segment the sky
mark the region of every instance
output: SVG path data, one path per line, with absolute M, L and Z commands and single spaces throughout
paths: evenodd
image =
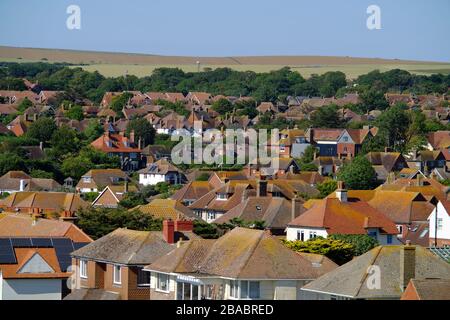
M 188 56 L 322 55 L 402 59 L 450 62 L 450 0 L 126 0 L 0 0 L 0 45 L 23 47 L 67 49 Z M 67 29 L 66 22 L 68 16 L 66 10 L 69 5 L 79 5 L 81 29 Z M 366 24 L 369 15 L 366 11 L 371 4 L 380 7 L 381 29 L 369 30 Z

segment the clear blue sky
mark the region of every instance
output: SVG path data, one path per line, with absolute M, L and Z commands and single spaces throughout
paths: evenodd
M 0 0 L 0 45 L 27 47 L 52 48 L 176 55 L 203 56 L 269 55 L 329 55 L 407 59 L 450 62 L 450 0 L 444 0 L 137 0 Z M 67 30 L 66 25 L 66 7 L 72 3 L 81 7 L 81 30 Z M 381 30 L 368 30 L 366 26 L 367 6 L 375 4 L 381 8 Z

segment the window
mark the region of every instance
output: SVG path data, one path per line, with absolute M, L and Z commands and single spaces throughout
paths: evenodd
M 401 234 L 403 233 L 403 226 L 401 225 L 397 225 L 398 232 Z
M 438 231 L 442 230 L 443 226 L 443 220 L 442 218 L 438 218 L 437 221 L 437 229 Z
M 347 136 L 344 136 L 343 139 L 344 142 L 348 142 L 348 140 L 349 140 Z
M 387 235 L 387 244 L 392 244 L 392 235 Z
M 218 193 L 216 199 L 221 200 L 226 200 L 227 198 L 227 194 L 225 193 Z
M 207 219 L 210 220 L 214 220 L 215 218 L 215 213 L 213 212 L 208 212 L 208 214 Z
M 204 289 L 205 293 L 205 298 L 208 299 L 213 299 L 214 291 L 214 286 L 212 285 L 205 285 Z
M 313 231 L 309 232 L 309 239 L 313 239 L 317 237 L 317 232 L 311 232 Z
M 140 287 L 146 287 L 150 286 L 151 275 L 150 272 L 146 271 L 141 267 L 138 267 L 137 270 L 137 285 Z
M 304 241 L 304 231 L 302 230 L 303 231 L 298 231 L 297 234 L 297 240 Z
M 169 276 L 166 274 L 157 273 L 157 285 L 156 289 L 160 291 L 169 292 Z
M 230 298 L 239 299 L 259 299 L 260 297 L 260 283 L 257 281 L 243 281 L 233 280 L 231 281 L 230 282 Z
M 114 265 L 113 268 L 113 283 L 116 284 L 121 284 L 121 266 L 117 265 Z
M 238 299 L 239 297 L 238 293 L 239 295 L 238 288 L 239 290 L 238 282 L 240 281 L 236 280 L 231 280 L 230 283 L 230 297 L 233 298 Z
M 85 260 L 80 260 L 79 263 L 80 273 L 80 277 L 83 278 L 87 278 L 87 261 Z

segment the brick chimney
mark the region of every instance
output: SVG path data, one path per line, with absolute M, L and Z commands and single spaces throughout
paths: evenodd
M 167 243 L 172 244 L 175 242 L 174 235 L 175 235 L 175 231 L 174 222 L 170 220 L 164 220 L 163 223 L 163 236 Z
M 291 204 L 291 221 L 295 219 L 298 215 L 297 216 L 297 212 L 299 212 L 299 206 L 301 205 L 300 203 L 300 199 L 296 193 L 293 199 L 292 197 Z
M 348 193 L 346 189 L 345 190 L 343 181 L 338 181 L 337 183 L 336 196 L 339 200 L 340 202 L 344 203 L 348 201 Z
M 406 245 L 402 246 L 400 253 L 400 288 L 403 292 L 405 290 L 408 284 L 411 279 L 415 278 L 415 246 L 411 246 L 410 241 L 406 241 Z
M 174 231 L 180 231 L 178 232 L 189 231 L 193 231 L 193 221 L 183 220 L 176 220 L 174 223 Z
M 264 179 L 258 179 L 257 182 L 257 197 L 263 197 L 267 196 L 267 189 L 268 181 Z

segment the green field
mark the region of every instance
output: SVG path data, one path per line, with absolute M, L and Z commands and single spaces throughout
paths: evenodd
M 329 71 L 343 71 L 349 79 L 376 69 L 383 71 L 399 68 L 413 73 L 427 75 L 434 73 L 450 74 L 450 63 L 445 63 L 373 58 L 324 56 L 255 56 L 211 57 L 166 56 L 146 54 L 120 53 L 51 49 L 23 48 L 8 47 L 0 46 L 0 61 L 29 62 L 66 62 L 90 71 L 97 71 L 106 76 L 118 76 L 126 74 L 135 75 L 140 77 L 150 75 L 154 69 L 164 67 L 179 68 L 188 72 L 202 71 L 206 68 L 214 69 L 223 67 L 227 67 L 240 71 L 266 72 L 288 66 L 297 71 L 305 77 L 309 77 L 312 74 L 322 74 Z M 200 62 L 199 67 L 196 62 Z
M 383 71 L 387 71 L 395 68 L 399 68 L 414 73 L 426 75 L 434 73 L 439 73 L 450 74 L 450 64 L 434 65 L 427 64 L 419 65 L 410 65 L 406 64 L 392 65 L 378 65 L 356 64 L 354 65 L 324 65 L 318 66 L 296 65 L 289 65 L 292 69 L 298 71 L 303 77 L 308 77 L 312 74 L 322 74 L 329 71 L 342 71 L 350 78 L 355 78 L 360 75 L 364 74 L 376 69 Z M 150 75 L 154 69 L 164 67 L 179 68 L 186 72 L 194 72 L 198 70 L 197 65 L 175 64 L 167 65 L 163 64 L 159 65 L 146 65 L 124 64 L 93 64 L 79 66 L 88 71 L 98 71 L 105 76 L 114 77 L 128 73 L 140 77 Z M 201 65 L 199 70 L 204 70 L 204 68 L 216 68 L 227 67 L 239 71 L 243 71 L 266 72 L 279 69 L 286 65 Z

